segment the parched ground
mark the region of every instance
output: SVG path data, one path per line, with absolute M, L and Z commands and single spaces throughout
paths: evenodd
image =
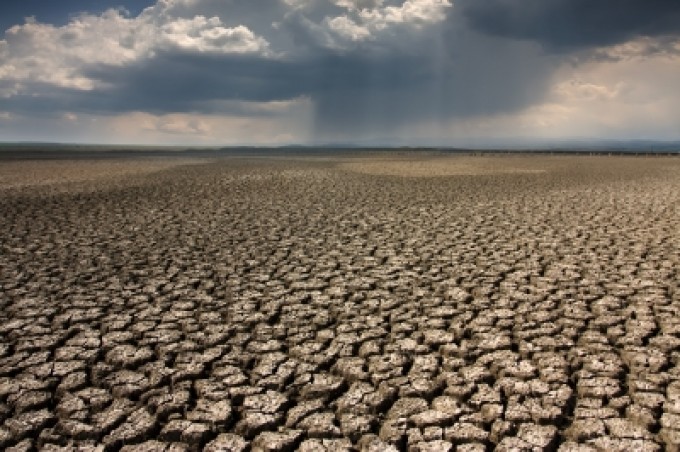
M 57 159 L 48 161 L 42 160 L 0 160 L 0 194 L 4 190 L 46 185 L 55 186 L 59 189 L 73 190 L 73 184 L 86 181 L 111 182 L 126 176 L 143 175 L 164 170 L 178 166 L 194 164 L 206 163 L 205 159 L 191 159 L 178 157 L 162 159 L 147 158 L 141 159 L 97 159 L 85 160 Z M 100 189 L 100 184 L 89 188 Z
M 125 172 L 115 165 L 102 173 L 97 162 L 27 162 L 32 172 L 0 170 L 0 244 L 0 445 L 1 449 L 168 451 L 195 450 L 411 451 L 484 450 L 636 451 L 679 450 L 680 441 L 680 159 L 655 157 L 475 157 L 415 156 L 223 160 L 203 164 L 159 166 L 150 171 Z M 64 171 L 77 175 L 63 183 L 56 173 Z M 53 174 L 45 184 L 34 174 Z

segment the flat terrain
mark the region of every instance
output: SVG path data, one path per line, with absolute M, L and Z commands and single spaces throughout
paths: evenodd
M 0 161 L 0 191 L 10 189 L 28 187 L 39 185 L 51 185 L 60 190 L 67 189 L 73 189 L 73 186 L 64 186 L 64 184 L 77 182 L 96 181 L 100 184 L 87 188 L 99 190 L 101 182 L 108 182 L 132 175 L 143 175 L 183 165 L 205 163 L 207 160 L 182 158 L 168 159 L 136 159 L 128 158 L 126 159 L 107 159 L 73 160 L 68 159 L 47 161 L 35 160 L 18 160 Z
M 167 451 L 198 450 L 225 451 L 462 450 L 660 451 L 680 448 L 680 157 L 521 156 L 483 157 L 403 154 L 351 157 L 227 158 L 206 162 L 168 160 L 0 162 L 0 449 Z

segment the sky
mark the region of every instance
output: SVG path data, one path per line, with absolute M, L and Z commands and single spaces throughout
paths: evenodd
M 1 0 L 0 5 L 0 142 L 28 141 L 196 146 L 320 144 L 357 145 L 501 147 L 580 140 L 680 140 L 680 0 L 58 0 Z

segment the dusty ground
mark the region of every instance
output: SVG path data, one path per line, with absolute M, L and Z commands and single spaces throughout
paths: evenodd
M 10 174 L 15 188 L 0 191 L 0 448 L 70 450 L 76 447 L 136 450 L 349 450 L 476 451 L 489 450 L 636 451 L 677 450 L 680 438 L 680 159 L 604 157 L 428 157 L 422 160 L 400 156 L 393 159 L 226 160 L 141 174 L 120 174 L 119 168 L 82 178 L 77 186 L 62 183 L 17 187 L 23 173 Z M 46 161 L 34 169 L 42 175 L 65 167 Z M 97 164 L 81 162 L 68 171 L 91 171 Z
M 480 157 L 463 156 L 449 157 L 438 155 L 424 157 L 402 155 L 397 157 L 386 156 L 379 158 L 351 159 L 340 164 L 340 168 L 355 172 L 373 175 L 385 175 L 407 177 L 435 177 L 448 176 L 541 173 L 552 170 L 562 159 L 556 158 L 552 160 L 528 156 Z
M 14 189 L 42 185 L 57 185 L 59 189 L 63 189 L 65 184 L 70 184 L 69 188 L 73 189 L 73 184 L 86 181 L 109 181 L 119 179 L 126 176 L 143 175 L 179 166 L 194 164 L 206 163 L 206 159 L 189 159 L 185 158 L 159 159 L 147 158 L 143 159 L 55 160 L 51 161 L 37 160 L 18 160 L 0 161 L 0 190 Z

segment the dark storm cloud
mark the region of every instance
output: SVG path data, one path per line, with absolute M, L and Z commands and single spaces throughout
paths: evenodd
M 533 40 L 554 51 L 566 51 L 618 44 L 641 36 L 660 37 L 671 35 L 680 36 L 680 1 L 676 0 L 480 0 L 459 0 L 456 5 L 472 27 L 482 32 L 500 37 Z
M 546 55 L 534 44 L 489 36 L 469 28 L 458 12 L 457 6 L 448 9 L 443 21 L 418 27 L 405 26 L 358 42 L 336 41 L 324 22 L 324 17 L 333 17 L 343 12 L 329 3 L 319 2 L 312 10 L 285 9 L 280 2 L 258 0 L 257 4 L 229 0 L 225 26 L 247 25 L 271 43 L 277 56 L 197 53 L 178 49 L 157 50 L 153 56 L 120 66 L 87 64 L 78 71 L 81 76 L 97 82 L 97 88 L 87 91 L 56 87 L 33 82 L 30 88 L 5 100 L 4 109 L 26 115 L 47 115 L 64 111 L 102 115 L 140 111 L 158 114 L 185 112 L 250 116 L 272 114 L 265 109 L 250 108 L 249 102 L 285 101 L 301 97 L 309 98 L 314 106 L 314 129 L 319 137 L 351 133 L 388 133 L 406 124 L 416 122 L 441 121 L 517 111 L 541 100 L 549 85 L 550 75 L 559 62 Z M 202 0 L 200 13 L 209 17 L 226 9 L 224 0 Z M 179 3 L 172 13 L 191 17 L 190 3 Z
M 406 123 L 516 111 L 539 100 L 548 87 L 547 81 L 555 63 L 530 44 L 504 41 L 453 28 L 458 31 L 441 30 L 439 50 L 415 54 L 383 53 L 379 55 L 359 51 L 315 53 L 301 58 L 263 58 L 259 56 L 196 55 L 184 52 L 161 52 L 152 59 L 127 67 L 98 66 L 87 69 L 83 74 L 102 83 L 107 87 L 89 91 L 66 89 L 56 90 L 48 85 L 34 84 L 29 95 L 6 99 L 6 109 L 27 115 L 41 115 L 56 111 L 73 111 L 100 115 L 141 111 L 157 114 L 188 112 L 245 115 L 261 114 L 248 107 L 247 102 L 283 101 L 305 96 L 315 103 L 315 129 L 320 136 L 337 133 L 380 131 L 387 132 Z M 454 45 L 443 45 L 446 39 L 454 40 Z M 517 55 L 523 56 L 523 64 L 517 64 Z
M 24 107 L 24 111 L 38 113 L 47 107 L 96 113 L 142 111 L 161 114 L 171 112 L 234 113 L 218 109 L 216 100 L 228 100 L 250 102 L 263 102 L 287 100 L 302 96 L 320 98 L 330 93 L 340 96 L 354 96 L 369 90 L 407 90 L 415 85 L 428 83 L 430 76 L 423 67 L 423 61 L 413 58 L 409 61 L 402 58 L 370 58 L 359 55 L 330 55 L 291 60 L 281 59 L 269 59 L 253 56 L 212 56 L 181 53 L 165 53 L 143 63 L 124 68 L 104 66 L 89 69 L 83 74 L 106 84 L 108 88 L 90 91 L 68 89 L 56 90 L 48 84 L 34 84 L 30 96 L 15 96 L 7 100 L 16 108 Z
M 203 0 L 199 2 L 175 2 L 171 13 L 183 18 L 220 16 L 224 27 L 246 26 L 269 43 L 271 52 L 235 53 L 214 53 L 160 44 L 147 54 L 120 65 L 84 63 L 75 74 L 97 83 L 91 91 L 72 89 L 25 80 L 22 91 L 3 100 L 3 110 L 24 115 L 51 115 L 66 111 L 102 115 L 139 111 L 157 114 L 182 113 L 226 114 L 248 116 L 275 114 L 266 109 L 253 108 L 248 104 L 309 98 L 314 106 L 314 128 L 319 138 L 356 134 L 388 134 L 409 123 L 443 123 L 460 118 L 484 117 L 517 112 L 546 100 L 556 71 L 565 63 L 565 56 L 623 42 L 638 36 L 651 36 L 660 47 L 668 36 L 680 35 L 680 1 L 577 0 L 457 0 L 441 19 L 423 24 L 399 24 L 385 32 L 354 17 L 356 26 L 364 26 L 372 33 L 367 39 L 343 39 L 330 28 L 328 19 L 350 14 L 327 1 L 312 3 L 309 9 L 296 9 L 271 0 Z
M 550 87 L 551 76 L 560 63 L 558 58 L 543 54 L 538 47 L 530 43 L 501 40 L 456 27 L 443 31 L 442 39 L 448 41 L 440 49 L 409 58 L 396 58 L 389 62 L 378 63 L 366 60 L 356 68 L 356 82 L 346 87 L 344 91 L 335 87 L 319 91 L 315 97 L 317 106 L 316 125 L 320 135 L 351 130 L 388 134 L 399 127 L 415 122 L 445 122 L 449 120 L 515 112 L 541 101 Z M 394 83 L 395 74 L 400 74 L 403 83 Z M 331 68 L 322 68 L 330 73 Z

